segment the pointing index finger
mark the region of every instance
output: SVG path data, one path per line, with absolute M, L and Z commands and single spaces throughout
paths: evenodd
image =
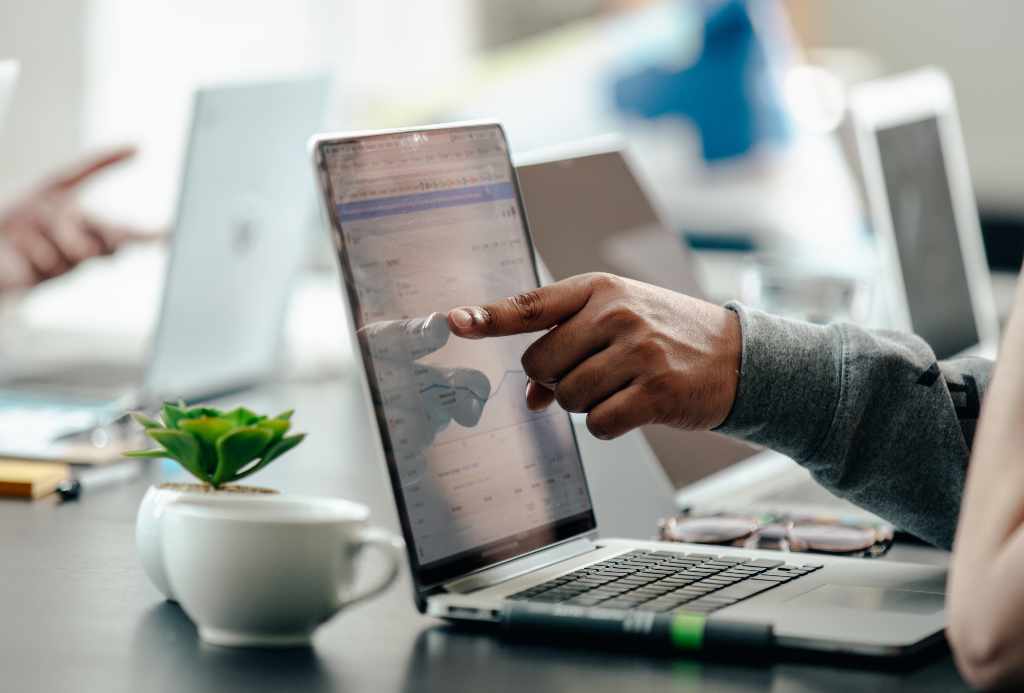
M 135 146 L 124 146 L 89 158 L 76 164 L 66 171 L 56 176 L 50 183 L 50 187 L 59 190 L 68 190 L 76 187 L 97 173 L 134 156 L 136 152 Z
M 533 332 L 550 328 L 566 320 L 584 307 L 592 294 L 592 289 L 587 275 L 580 275 L 486 305 L 461 307 L 448 312 L 448 323 L 452 333 L 464 338 L 478 338 L 502 336 Z

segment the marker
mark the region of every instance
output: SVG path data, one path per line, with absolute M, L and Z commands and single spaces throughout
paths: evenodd
M 717 620 L 712 621 L 704 614 L 683 611 L 670 614 L 639 610 L 626 611 L 560 604 L 550 604 L 510 601 L 503 605 L 501 619 L 504 629 L 511 633 L 557 634 L 610 644 L 638 645 L 645 648 L 687 652 L 701 652 L 742 649 L 765 649 L 774 646 L 773 625 Z

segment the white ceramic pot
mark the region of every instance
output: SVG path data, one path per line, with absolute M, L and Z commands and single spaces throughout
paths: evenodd
M 166 576 L 181 607 L 197 626 L 201 640 L 214 645 L 241 647 L 282 647 L 309 646 L 315 630 L 339 611 L 377 595 L 394 582 L 405 559 L 402 541 L 391 533 L 368 524 L 369 508 L 343 499 L 293 496 L 273 496 L 226 503 L 213 499 L 179 498 L 165 506 L 160 527 Z M 363 573 L 365 550 L 371 546 L 383 554 L 387 566 L 375 580 L 360 580 L 356 586 L 356 576 Z
M 273 497 L 274 491 L 252 487 L 250 493 L 227 490 L 211 490 L 198 484 L 168 483 L 149 487 L 138 509 L 136 524 L 136 545 L 138 554 L 144 570 L 153 585 L 170 601 L 176 601 L 167 577 L 162 551 L 161 529 L 164 512 L 168 504 L 180 498 L 195 497 L 218 503 L 230 503 L 245 502 L 251 499 Z

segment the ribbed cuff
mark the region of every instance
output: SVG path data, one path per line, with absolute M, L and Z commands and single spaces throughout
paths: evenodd
M 742 349 L 740 378 L 735 401 L 729 416 L 716 430 L 782 452 L 799 461 L 806 460 L 816 452 L 831 428 L 840 396 L 842 364 L 842 337 L 838 329 L 773 316 L 731 301 L 725 306 L 739 315 L 742 335 Z

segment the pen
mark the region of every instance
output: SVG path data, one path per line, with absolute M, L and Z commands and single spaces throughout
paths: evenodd
M 141 473 L 142 466 L 135 461 L 128 461 L 107 466 L 80 470 L 57 486 L 56 491 L 62 501 L 77 500 L 83 491 L 88 491 L 121 481 L 132 479 Z
M 758 649 L 770 648 L 774 643 L 773 625 L 709 619 L 703 614 L 682 611 L 670 614 L 639 610 L 627 611 L 558 604 L 545 604 L 511 601 L 502 606 L 501 621 L 504 628 L 509 633 L 537 633 L 565 635 L 609 644 L 638 645 L 648 648 L 672 651 L 704 652 L 735 648 Z

